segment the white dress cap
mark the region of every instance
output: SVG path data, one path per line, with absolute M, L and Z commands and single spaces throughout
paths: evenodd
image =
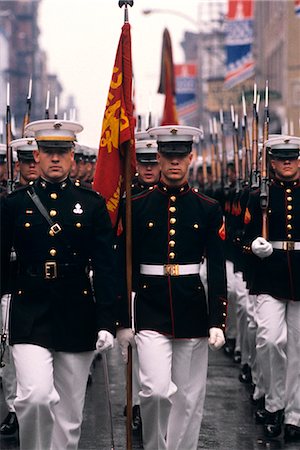
M 135 133 L 135 137 L 136 141 L 145 140 L 153 139 L 155 137 L 151 135 L 150 135 L 148 131 L 140 131 Z
M 158 142 L 190 142 L 194 140 L 194 138 L 203 138 L 203 130 L 199 128 L 187 126 L 173 125 L 163 125 L 165 126 L 154 127 L 149 129 L 148 133 L 152 135 L 156 138 Z
M 38 148 L 37 143 L 35 139 L 31 137 L 27 137 L 29 138 L 22 138 L 14 140 L 10 142 L 10 145 L 14 150 L 19 151 L 30 151 L 37 150 Z
M 266 141 L 266 147 L 267 147 L 273 150 L 279 149 L 294 150 L 300 149 L 300 138 L 295 136 L 281 135 L 277 135 L 276 137 L 272 137 Z
M 40 142 L 41 141 L 47 142 L 48 141 L 76 141 L 76 134 L 83 130 L 83 126 L 77 122 L 66 120 L 52 120 L 48 119 L 46 120 L 41 120 L 29 123 L 25 128 L 25 132 L 29 132 L 33 131 L 36 141 Z
M 155 140 L 143 140 L 141 141 L 137 141 L 135 145 L 136 149 L 136 154 L 147 154 L 152 153 L 156 154 L 157 152 L 157 148 L 158 148 L 157 144 Z

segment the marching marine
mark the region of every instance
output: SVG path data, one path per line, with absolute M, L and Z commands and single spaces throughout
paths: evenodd
M 139 193 L 152 187 L 158 183 L 160 176 L 160 170 L 157 159 L 157 144 L 155 140 L 146 132 L 135 132 L 136 142 L 136 158 L 137 176 L 135 181 L 132 186 L 132 195 L 135 195 Z
M 39 163 L 41 176 L 29 186 L 15 191 L 2 200 L 1 225 L 2 288 L 6 293 L 5 284 L 11 246 L 15 249 L 18 262 L 18 272 L 14 282 L 11 302 L 9 336 L 17 375 L 17 396 L 14 404 L 20 428 L 20 450 L 60 450 L 64 448 L 78 449 L 87 378 L 95 347 L 100 351 L 113 347 L 114 317 L 113 238 L 111 223 L 106 208 L 104 199 L 92 190 L 81 187 L 80 182 L 72 182 L 68 176 L 74 156 L 74 140 L 83 127 L 74 121 L 44 120 L 27 124 L 26 131 L 34 132 L 38 147 L 34 152 L 34 158 Z M 88 276 L 91 267 L 93 271 L 93 287 Z
M 3 436 L 12 436 L 18 429 L 18 423 L 14 406 L 14 402 L 16 395 L 16 373 L 9 345 L 6 350 L 5 363 L 2 373 L 2 382 L 5 402 L 8 409 L 8 413 L 0 426 L 0 434 Z M 14 183 L 14 189 L 18 189 L 39 177 L 39 165 L 34 161 L 33 150 L 37 150 L 37 145 L 35 139 L 28 137 L 14 140 L 10 142 L 11 150 L 17 154 L 17 161 L 15 166 L 18 170 L 19 178 Z M 10 295 L 8 292 L 1 298 L 2 318 L 3 323 L 2 325 L 3 333 L 8 334 L 9 311 Z M 17 269 L 17 262 L 15 259 L 15 252 L 11 252 L 10 275 L 11 281 Z
M 205 396 L 207 369 L 208 343 L 216 350 L 224 344 L 223 330 L 225 326 L 226 306 L 226 286 L 222 236 L 223 228 L 222 215 L 219 203 L 191 189 L 187 182 L 188 170 L 192 157 L 191 153 L 193 138 L 201 133 L 200 129 L 175 125 L 153 128 L 147 131 L 158 139 L 158 160 L 161 171 L 161 179 L 155 188 L 134 197 L 132 201 L 133 271 L 133 287 L 137 294 L 135 308 L 135 326 L 141 385 L 140 397 L 143 428 L 143 444 L 145 450 L 182 449 L 196 450 L 197 446 Z M 199 275 L 200 264 L 205 251 L 208 262 L 208 300 Z M 127 343 L 135 344 L 129 328 Z M 128 320 L 124 316 L 122 326 L 128 326 Z M 124 338 L 120 343 L 125 352 L 126 343 Z
M 264 431 L 267 437 L 276 437 L 281 434 L 283 421 L 285 439 L 291 441 L 300 439 L 300 285 L 299 278 L 300 256 L 300 196 L 299 163 L 300 137 L 280 136 L 270 139 L 266 142 L 275 176 L 270 184 L 267 214 L 268 222 L 268 241 L 262 235 L 262 212 L 260 204 L 260 190 L 250 192 L 248 204 L 245 214 L 245 250 L 253 258 L 250 292 L 257 295 L 256 304 L 257 331 L 256 342 L 257 356 L 263 378 L 265 393 L 265 410 L 257 412 L 264 423 Z
M 153 189 L 154 186 L 158 183 L 160 175 L 160 170 L 157 159 L 157 141 L 146 132 L 135 132 L 136 144 L 135 142 L 136 154 L 136 163 L 137 175 L 132 185 L 131 194 L 136 195 L 144 191 Z M 142 426 L 140 412 L 140 401 L 138 393 L 140 389 L 139 370 L 138 358 L 134 347 L 133 349 L 132 385 L 132 402 L 133 406 L 132 411 L 132 428 L 134 433 L 140 435 Z M 118 332 L 119 341 L 122 333 Z M 133 302 L 135 298 L 135 293 L 133 293 Z M 127 408 L 125 407 L 124 412 L 127 413 Z

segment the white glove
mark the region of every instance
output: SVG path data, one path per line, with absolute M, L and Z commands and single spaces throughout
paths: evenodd
M 128 346 L 130 345 L 133 347 L 137 346 L 136 345 L 135 341 L 134 334 L 131 328 L 120 328 L 117 332 L 117 340 L 119 344 L 124 362 L 127 363 L 128 359 Z
M 215 351 L 216 350 L 220 349 L 225 343 L 225 338 L 222 329 L 214 327 L 213 327 L 209 329 L 209 336 L 208 343 L 210 348 Z
M 273 249 L 272 244 L 262 237 L 258 237 L 252 242 L 251 247 L 251 249 L 254 254 L 262 259 L 267 257 L 271 255 L 273 253 Z
M 96 350 L 100 352 L 103 352 L 113 348 L 114 342 L 114 336 L 108 331 L 104 330 L 100 330 L 98 333 L 98 339 L 96 343 Z

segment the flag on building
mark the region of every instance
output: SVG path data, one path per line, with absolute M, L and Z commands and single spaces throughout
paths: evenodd
M 102 129 L 99 147 L 99 152 L 96 167 L 93 188 L 105 198 L 107 207 L 113 226 L 117 224 L 120 203 L 124 190 L 125 164 L 125 151 L 131 151 L 131 158 L 132 172 L 134 175 L 135 169 L 134 128 L 132 92 L 132 69 L 130 23 L 124 23 L 119 42 L 111 81 L 102 125 Z
M 300 0 L 294 0 L 294 4 L 295 12 L 296 16 L 300 18 Z
M 229 89 L 251 77 L 254 73 L 254 61 L 252 45 L 253 41 L 253 0 L 228 0 L 228 12 L 225 24 L 226 38 L 226 48 L 227 54 L 226 73 L 224 86 Z
M 180 124 L 185 125 L 190 125 L 197 121 L 198 115 L 197 90 L 197 64 L 176 64 L 175 66 L 176 104 L 177 111 Z
M 161 125 L 167 125 L 178 124 L 178 120 L 175 101 L 175 77 L 173 60 L 172 53 L 172 49 L 171 38 L 168 30 L 165 28 L 163 35 L 162 55 L 161 60 L 161 69 L 160 82 L 158 92 L 159 93 L 165 94 L 165 101 L 163 115 L 161 122 Z

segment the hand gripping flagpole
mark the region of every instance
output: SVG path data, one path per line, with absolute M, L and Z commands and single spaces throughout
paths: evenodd
M 127 295 L 129 315 L 130 322 L 131 324 L 132 309 L 131 305 L 132 285 L 132 223 L 131 200 L 131 155 L 129 142 L 127 142 L 125 152 L 125 181 L 126 203 L 126 269 L 127 291 Z M 132 450 L 132 347 L 128 346 L 128 353 L 127 372 L 126 381 L 126 403 L 127 407 L 126 422 L 126 450 Z M 119 0 L 119 6 L 121 9 L 124 5 L 124 23 L 128 23 L 128 4 L 131 8 L 133 5 L 133 0 Z

